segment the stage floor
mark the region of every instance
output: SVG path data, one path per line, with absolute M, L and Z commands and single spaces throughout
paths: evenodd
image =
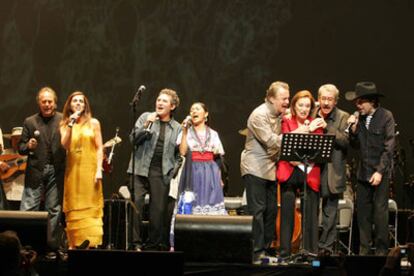
M 310 264 L 304 264 L 270 265 L 264 264 L 260 265 L 233 263 L 202 262 L 194 263 L 185 262 L 183 252 L 163 252 L 149 251 L 141 252 L 117 250 L 71 250 L 68 254 L 68 258 L 65 262 L 59 259 L 53 260 L 47 260 L 40 256 L 35 268 L 40 275 L 83 275 L 87 274 L 98 275 L 105 275 L 109 274 L 118 275 L 228 275 L 319 275 L 378 275 L 385 262 L 385 257 L 369 256 L 333 256 L 318 258 L 319 266 L 315 267 Z

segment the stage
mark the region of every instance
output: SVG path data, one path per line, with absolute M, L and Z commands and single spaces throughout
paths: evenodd
M 208 262 L 186 262 L 184 256 L 183 252 L 163 252 L 147 251 L 143 252 L 116 250 L 70 250 L 68 253 L 68 259 L 64 261 L 60 259 L 52 260 L 47 260 L 40 256 L 38 261 L 35 265 L 36 271 L 41 275 L 83 275 L 92 273 L 94 275 L 104 275 L 109 273 L 117 275 L 224 275 L 287 275 L 291 276 L 296 275 L 378 275 L 378 274 L 385 262 L 385 257 L 367 256 L 333 256 L 317 258 L 314 264 L 284 264 L 272 265 L 267 264 L 257 265 L 242 263 L 232 263 Z M 319 263 L 319 267 L 314 265 Z

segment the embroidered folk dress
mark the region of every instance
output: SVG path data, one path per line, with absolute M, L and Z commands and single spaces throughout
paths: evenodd
M 188 131 L 187 139 L 188 149 L 191 153 L 191 169 L 190 180 L 191 184 L 189 188 L 194 194 L 194 200 L 192 206 L 192 214 L 213 215 L 223 215 L 227 214 L 224 204 L 224 198 L 223 189 L 221 185 L 221 175 L 219 167 L 213 158 L 218 155 L 224 155 L 224 150 L 217 132 L 206 126 L 205 133 L 197 133 L 192 126 Z M 180 133 L 177 139 L 177 144 L 181 143 L 182 134 Z M 189 176 L 184 172 L 180 179 L 184 179 Z M 183 184 L 181 180 L 181 185 Z

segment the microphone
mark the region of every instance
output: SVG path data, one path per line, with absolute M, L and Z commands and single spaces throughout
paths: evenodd
M 75 123 L 76 123 L 76 119 L 75 118 L 71 118 L 69 123 L 68 126 L 68 127 L 72 128 Z
M 36 138 L 40 137 L 40 131 L 39 130 L 35 130 L 34 133 L 34 138 Z
M 153 121 L 149 121 L 147 126 L 144 130 L 147 132 L 151 132 L 150 131 L 154 122 Z M 159 118 L 157 114 L 156 119 L 157 121 Z
M 40 136 L 40 131 L 36 129 L 33 133 L 33 138 L 35 138 L 37 140 Z M 34 155 L 34 152 L 31 150 L 30 149 L 29 155 Z
M 69 121 L 68 127 L 72 128 L 75 123 L 76 123 L 77 119 L 77 118 L 72 118 L 74 117 L 70 118 L 70 123 Z M 79 110 L 78 110 L 76 112 L 78 115 L 79 118 L 80 112 Z
M 190 127 L 192 124 L 192 120 L 191 122 L 192 117 L 189 115 L 184 119 L 183 124 L 183 126 L 186 128 Z
M 345 130 L 345 133 L 349 134 L 351 127 L 355 124 L 353 123 L 349 123 Z M 356 111 L 353 113 L 353 117 L 354 115 L 357 119 L 359 117 L 359 113 L 360 112 Z
M 147 88 L 143 85 L 139 85 L 141 86 L 139 87 L 137 92 L 141 93 Z
M 135 106 L 139 101 L 141 97 L 141 95 L 146 89 L 147 88 L 143 85 L 140 85 L 130 104 L 131 106 Z

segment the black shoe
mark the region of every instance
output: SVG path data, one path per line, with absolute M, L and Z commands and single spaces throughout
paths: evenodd
M 144 244 L 141 249 L 145 251 L 159 251 L 159 246 L 154 244 Z
M 61 261 L 66 262 L 68 259 L 68 255 L 67 251 L 63 250 L 58 249 L 60 250 L 58 250 L 58 255 Z
M 276 257 L 277 257 L 278 253 L 277 255 L 277 251 L 276 248 L 272 247 L 273 248 L 269 248 L 265 249 L 265 254 L 269 256 Z
M 89 247 L 90 241 L 86 239 L 87 240 L 85 240 L 78 246 L 75 247 L 78 249 L 87 249 Z
M 263 251 L 256 251 L 258 252 L 254 252 L 253 257 L 253 261 L 252 259 L 253 264 L 259 265 L 262 264 L 262 260 L 265 256 L 265 252 Z
M 142 251 L 142 245 L 138 244 L 133 244 L 129 249 L 129 250 L 134 251 Z
M 48 252 L 47 252 L 45 256 L 46 259 L 49 260 L 56 260 L 57 256 L 56 252 L 52 251 Z
M 166 245 L 162 244 L 159 244 L 158 246 L 158 250 L 161 251 L 169 251 L 170 249 L 170 247 Z
M 323 248 L 319 250 L 318 255 L 319 256 L 321 257 L 325 256 L 329 256 L 333 255 L 333 251 L 329 249 L 325 248 Z

